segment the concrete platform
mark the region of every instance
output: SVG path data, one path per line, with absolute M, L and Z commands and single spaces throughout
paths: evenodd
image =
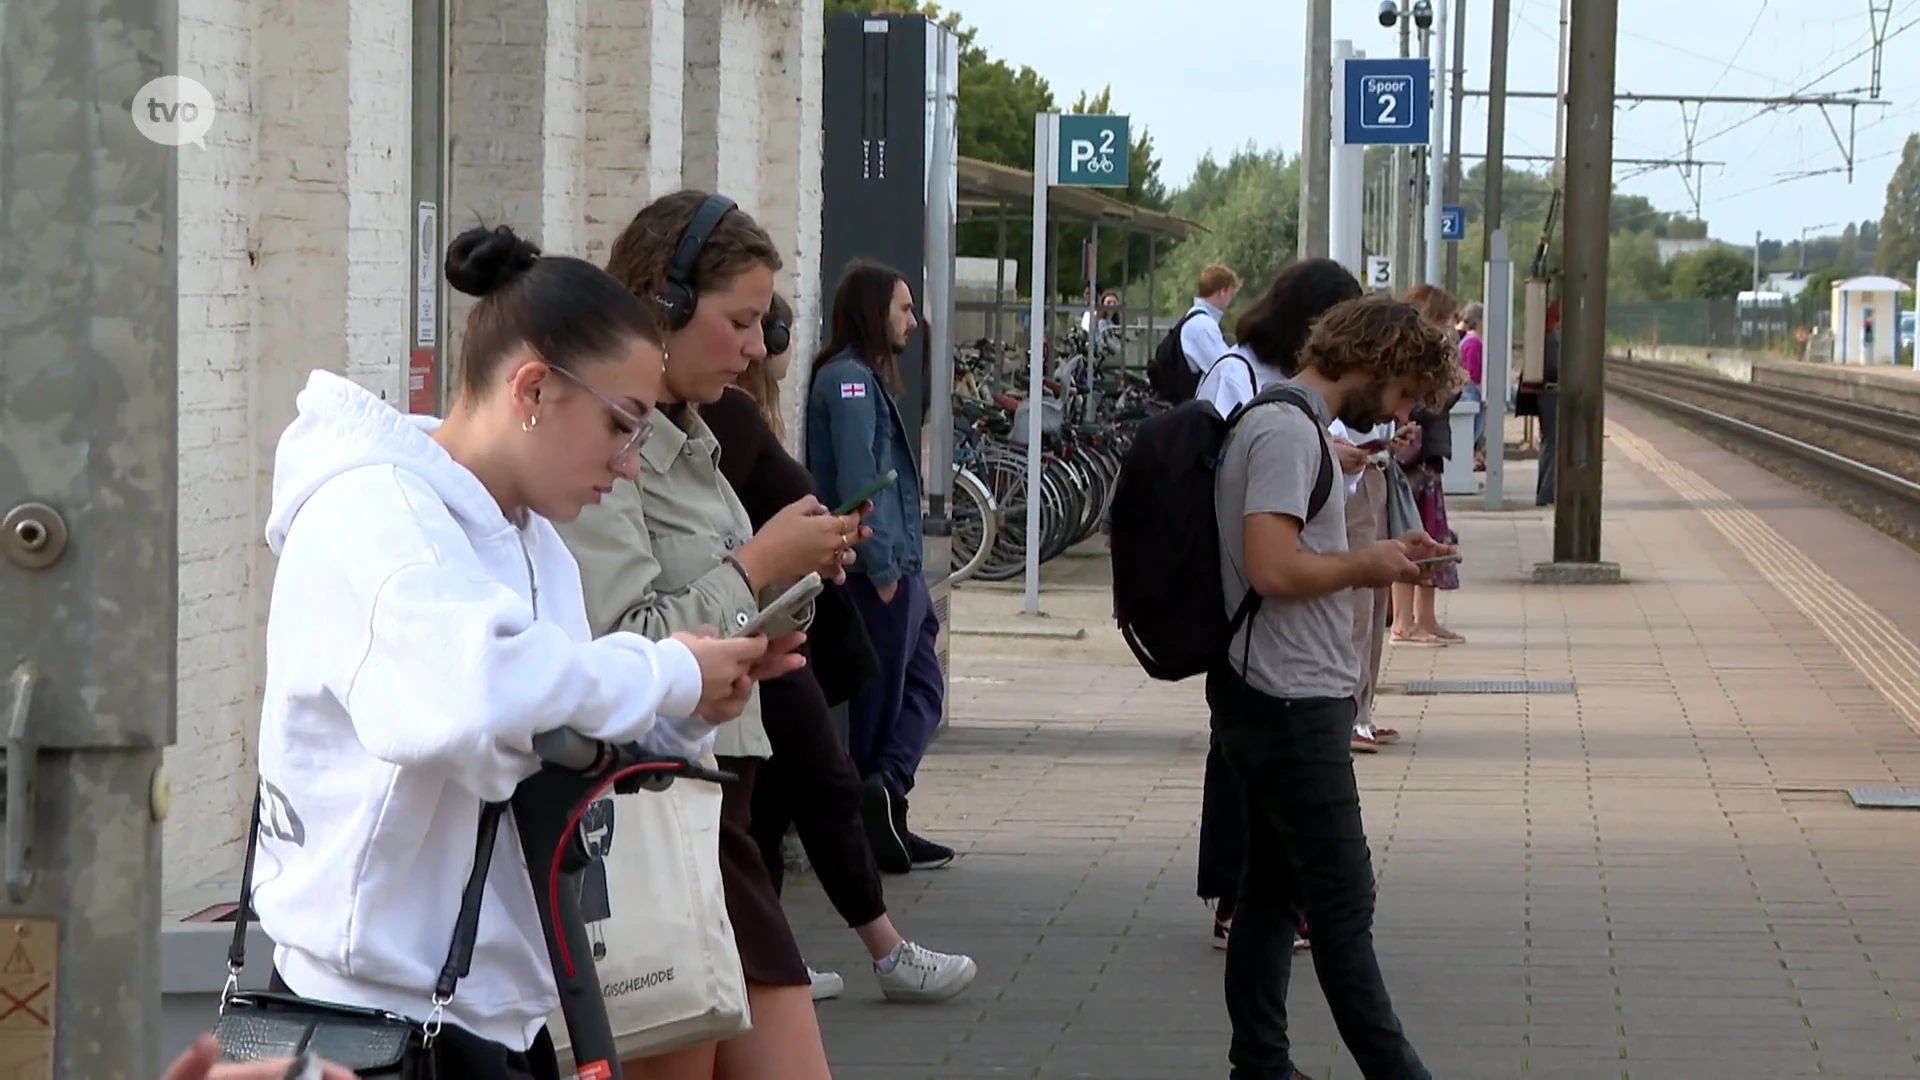
M 1445 618 L 1468 645 L 1391 649 L 1379 719 L 1404 731 L 1402 744 L 1356 761 L 1381 890 L 1376 937 L 1401 1016 L 1436 1076 L 1632 1080 L 1826 1076 L 1873 1080 L 1920 1075 L 1920 812 L 1856 809 L 1847 789 L 1920 785 L 1920 557 L 1673 425 L 1615 404 L 1608 445 L 1604 557 L 1620 564 L 1625 582 L 1609 589 L 1531 584 L 1532 567 L 1550 557 L 1550 511 L 1452 512 L 1467 555 L 1462 589 L 1443 598 Z M 955 723 L 926 762 L 912 804 L 917 827 L 963 852 L 949 869 L 888 879 L 890 907 L 904 931 L 932 946 L 973 952 L 982 974 L 965 998 L 932 1008 L 882 1004 L 859 947 L 810 880 L 791 883 L 788 908 L 812 963 L 847 975 L 848 996 L 819 1007 L 836 1077 L 847 1080 L 1021 1076 L 1153 1080 L 1226 1077 L 1227 1026 L 1207 911 L 1193 895 L 1205 719 L 1198 686 L 1147 681 L 1110 628 L 1107 597 L 1075 566 L 1072 585 L 1044 597 L 1054 617 L 1088 627 L 1084 640 L 955 639 Z M 1292 994 L 1297 1064 L 1314 1078 L 1357 1078 L 1304 960 Z M 1398 693 L 1409 680 L 1540 680 L 1546 693 Z M 1001 618 L 1017 594 L 962 589 L 954 620 Z M 1531 491 L 1525 467 L 1509 483 Z

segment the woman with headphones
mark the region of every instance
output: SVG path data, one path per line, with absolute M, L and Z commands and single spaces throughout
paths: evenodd
M 762 320 L 771 303 L 780 256 L 765 230 L 724 196 L 684 190 L 643 207 L 613 245 L 607 271 L 661 316 L 666 354 L 658 410 L 663 419 L 642 450 L 638 478 L 618 484 L 561 533 L 578 562 L 595 633 L 631 630 L 656 639 L 705 627 L 740 628 L 768 601 L 811 572 L 838 581 L 866 532 L 857 515 L 835 516 L 812 495 L 798 499 L 767 519 L 758 530 L 719 468 L 720 445 L 698 410 L 716 399 L 765 351 Z M 628 1078 L 778 1078 L 808 1080 L 830 1076 L 812 1002 L 809 974 L 750 830 L 750 807 L 757 766 L 772 754 L 756 696 L 738 720 L 722 729 L 713 748 L 721 766 L 741 779 L 724 787 L 718 861 L 746 982 L 753 1029 L 736 1038 L 623 1065 Z

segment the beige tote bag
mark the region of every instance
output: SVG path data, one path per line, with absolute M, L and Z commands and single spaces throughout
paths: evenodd
M 709 782 L 679 779 L 666 791 L 613 796 L 590 807 L 582 826 L 606 855 L 583 876 L 581 902 L 610 1024 L 623 1061 L 742 1035 L 750 1026 L 744 975 L 727 914 L 718 858 L 722 788 Z M 562 1076 L 574 1073 L 565 1021 L 557 1010 L 548 1022 L 562 1061 Z

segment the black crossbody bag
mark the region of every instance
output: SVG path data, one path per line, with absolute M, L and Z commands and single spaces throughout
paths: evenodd
M 469 973 L 486 877 L 506 803 L 484 803 L 479 823 L 474 866 L 463 892 L 450 949 L 428 1003 L 431 1007 L 424 1022 L 382 1010 L 322 1002 L 287 993 L 240 991 L 237 984 L 245 963 L 245 944 L 261 818 L 262 793 L 257 789 L 242 876 L 240 901 L 228 954 L 228 974 L 214 1031 L 224 1059 L 243 1062 L 297 1057 L 305 1053 L 348 1068 L 360 1077 L 400 1080 L 438 1080 L 434 1064 L 435 1042 L 441 1032 L 445 1008 L 453 999 L 458 981 Z

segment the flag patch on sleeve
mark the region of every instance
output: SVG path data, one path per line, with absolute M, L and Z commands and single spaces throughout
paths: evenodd
M 840 386 L 840 396 L 844 399 L 857 399 L 866 397 L 867 387 L 864 382 L 843 382 Z

